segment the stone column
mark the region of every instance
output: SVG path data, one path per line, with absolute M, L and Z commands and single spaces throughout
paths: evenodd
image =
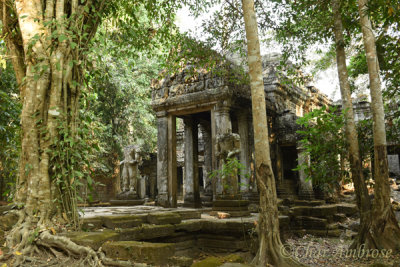
M 215 138 L 213 156 L 217 150 L 217 144 L 216 140 L 219 135 L 222 135 L 228 133 L 232 133 L 232 125 L 229 112 L 230 110 L 230 104 L 228 101 L 224 101 L 219 103 L 215 106 L 214 107 L 212 119 L 214 119 L 215 134 L 216 135 L 212 137 Z M 221 181 L 215 181 L 215 186 L 214 195 L 218 195 L 222 194 L 223 190 L 223 186 Z M 221 167 L 222 166 L 218 166 L 218 161 L 216 160 L 215 159 L 216 163 L 215 169 L 217 169 Z
M 184 205 L 197 208 L 201 207 L 201 204 L 199 188 L 198 161 L 198 128 L 196 120 L 192 116 L 184 117 L 184 143 L 185 169 L 184 192 Z
M 200 122 L 200 129 L 203 137 L 204 147 L 204 158 L 203 171 L 203 175 L 204 195 L 207 196 L 212 196 L 212 185 L 210 180 L 208 176 L 212 171 L 212 138 L 211 129 L 210 125 L 206 122 L 202 122 L 201 124 Z
M 244 168 L 241 172 L 240 177 L 240 191 L 244 193 L 249 192 L 250 185 L 249 177 L 251 173 L 251 159 L 249 141 L 249 136 L 248 117 L 248 113 L 246 110 L 242 110 L 237 114 L 238 122 L 238 131 L 240 138 L 240 144 L 241 148 L 240 157 L 240 161 Z
M 299 170 L 299 180 L 300 184 L 299 189 L 299 197 L 302 199 L 312 199 L 314 198 L 314 194 L 311 179 L 310 179 L 306 181 L 306 175 L 304 171 L 305 170 Z M 298 164 L 310 164 L 310 160 L 308 155 L 307 155 L 302 147 L 298 144 L 297 146 L 298 160 Z
M 173 208 L 177 208 L 177 165 L 176 142 L 176 116 L 169 114 L 167 118 L 168 134 L 168 206 Z
M 165 207 L 169 207 L 168 200 L 168 120 L 167 113 L 164 111 L 160 112 L 157 112 L 157 126 L 158 130 L 157 143 L 157 187 L 158 193 L 156 197 L 156 204 Z

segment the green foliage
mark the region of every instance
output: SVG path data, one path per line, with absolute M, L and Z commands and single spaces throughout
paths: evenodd
M 233 158 L 227 158 L 226 162 L 222 165 L 220 169 L 215 170 L 209 173 L 208 178 L 211 179 L 218 179 L 218 177 L 222 181 L 228 177 L 243 175 L 248 179 L 250 178 L 250 174 L 246 172 L 248 171 L 247 170 L 243 164 L 241 164 L 239 160 L 235 157 Z M 225 186 L 229 186 L 226 184 L 225 182 Z
M 160 63 L 161 49 L 151 53 L 135 51 L 131 46 L 128 58 L 126 52 L 128 47 L 120 44 L 113 38 L 107 40 L 103 39 L 106 34 L 107 26 L 101 26 L 95 38 L 98 45 L 91 51 L 90 58 L 95 64 L 95 68 L 88 73 L 89 88 L 85 92 L 86 97 L 82 106 L 85 111 L 99 126 L 94 138 L 99 142 L 100 150 L 96 154 L 95 162 L 91 164 L 93 168 L 111 178 L 114 174 L 115 169 L 119 167 L 119 161 L 122 157 L 122 147 L 135 143 L 142 145 L 144 152 L 155 152 L 157 134 L 154 112 L 151 107 L 151 80 L 156 78 L 161 69 Z M 114 33 L 115 39 L 118 33 Z
M 94 136 L 94 132 L 96 128 L 91 118 L 81 112 L 79 118 L 78 126 L 76 132 L 72 132 L 65 119 L 65 114 L 61 114 L 57 121 L 57 126 L 60 136 L 53 141 L 53 148 L 49 151 L 51 154 L 51 166 L 53 166 L 50 175 L 53 182 L 58 190 L 58 200 L 64 214 L 63 218 L 68 218 L 73 227 L 79 227 L 79 216 L 76 207 L 77 202 L 82 200 L 78 193 L 84 188 L 92 190 L 95 185 L 92 175 L 92 169 L 91 162 L 93 162 L 93 156 L 98 148 L 98 144 Z M 87 197 L 90 199 L 90 195 Z
M 17 86 L 15 77 L 10 62 L 7 62 L 5 58 L 2 58 L 3 62 L 0 67 L 0 148 L 0 200 L 5 199 L 12 199 L 15 187 L 14 186 L 16 178 L 18 174 L 18 160 L 20 152 L 20 122 L 19 116 L 21 111 L 21 107 L 18 95 L 19 91 Z M 4 53 L 3 44 L 0 42 L 0 56 Z
M 325 106 L 323 108 L 314 110 L 303 117 L 299 118 L 297 122 L 303 128 L 297 132 L 302 136 L 300 142 L 306 154 L 311 160 L 310 164 L 306 163 L 298 166 L 296 170 L 303 169 L 307 175 L 308 179 L 312 179 L 314 184 L 326 190 L 330 190 L 344 177 L 348 177 L 347 171 L 342 168 L 341 159 L 347 158 L 345 138 L 343 129 L 344 125 L 344 114 L 338 112 L 337 108 L 333 107 L 328 110 Z

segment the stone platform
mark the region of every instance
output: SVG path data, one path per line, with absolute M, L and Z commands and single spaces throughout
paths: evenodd
M 166 264 L 172 259 L 185 262 L 189 265 L 190 259 L 196 258 L 202 253 L 236 253 L 240 252 L 253 254 L 257 251 L 258 243 L 256 228 L 258 213 L 252 213 L 246 217 L 233 217 L 222 219 L 212 216 L 214 208 L 193 209 L 189 208 L 164 208 L 156 206 L 139 205 L 140 206 L 88 207 L 82 209 L 82 232 L 74 232 L 65 234 L 76 243 L 98 249 L 102 247 L 104 252 L 111 257 L 131 260 L 158 265 Z M 281 237 L 283 241 L 292 234 L 312 234 L 318 236 L 329 236 L 336 237 L 340 235 L 342 231 L 339 227 L 339 221 L 355 214 L 357 210 L 353 204 L 334 204 L 328 205 L 320 201 L 311 201 L 297 200 L 290 203 L 280 202 L 280 213 L 279 220 Z M 155 256 L 155 251 L 160 251 L 160 257 Z M 226 203 L 217 203 L 227 207 Z

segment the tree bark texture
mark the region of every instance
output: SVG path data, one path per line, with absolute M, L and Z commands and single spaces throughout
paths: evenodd
M 337 68 L 341 92 L 343 109 L 347 112 L 345 113 L 346 123 L 346 136 L 349 148 L 349 155 L 352 178 L 355 188 L 357 203 L 360 214 L 360 229 L 359 234 L 355 240 L 354 246 L 357 247 L 363 244 L 367 238 L 365 235 L 369 235 L 370 222 L 371 218 L 371 202 L 368 193 L 367 187 L 365 183 L 360 156 L 358 138 L 354 119 L 354 115 L 347 67 L 346 62 L 345 44 L 343 34 L 343 27 L 340 6 L 340 0 L 331 0 L 334 22 L 334 30 L 336 49 Z
M 22 141 L 19 176 L 16 183 L 16 193 L 14 201 L 24 206 L 20 211 L 20 219 L 8 236 L 7 245 L 27 255 L 32 252 L 33 246 L 29 240 L 35 231 L 42 232 L 53 224 L 55 218 L 66 217 L 73 223 L 78 219 L 76 206 L 70 203 L 63 206 L 63 210 L 59 213 L 54 209 L 63 194 L 68 195 L 56 183 L 52 172 L 54 165 L 52 150 L 54 146 L 54 141 L 68 137 L 60 135 L 60 121 L 70 135 L 75 134 L 80 92 L 83 81 L 82 50 L 86 49 L 88 38 L 94 34 L 99 20 L 91 12 L 91 7 L 95 4 L 98 11 L 102 10 L 105 1 L 87 1 L 83 2 L 76 0 L 20 0 L 12 1 L 0 0 L 0 6 L 2 10 L 0 18 L 2 20 L 7 37 L 5 39 L 8 50 L 12 57 L 12 61 L 18 83 L 21 88 L 21 100 L 23 105 L 21 117 Z M 63 184 L 70 185 L 73 181 L 67 180 Z M 69 196 L 67 200 L 76 201 Z M 92 27 L 82 27 L 88 24 Z M 70 210 L 68 215 L 65 209 Z
M 367 62 L 370 83 L 371 105 L 373 120 L 374 159 L 374 177 L 375 181 L 374 194 L 374 200 L 372 212 L 372 219 L 370 232 L 372 237 L 370 240 L 366 240 L 366 246 L 371 248 L 386 249 L 392 249 L 396 250 L 400 248 L 400 229 L 390 202 L 390 190 L 388 168 L 386 133 L 385 128 L 384 108 L 381 89 L 381 84 L 379 72 L 379 64 L 376 50 L 375 37 L 370 19 L 367 12 L 367 0 L 358 0 L 358 5 L 360 20 L 360 24 L 362 29 L 363 39 Z
M 253 0 L 242 0 L 242 5 L 244 17 L 247 42 L 248 52 L 248 60 L 250 79 L 252 102 L 252 110 L 254 130 L 254 137 L 255 155 L 257 183 L 260 194 L 260 212 L 258 224 L 259 248 L 257 255 L 253 262 L 259 266 L 265 266 L 269 264 L 280 267 L 300 265 L 282 252 L 282 243 L 280 237 L 275 180 L 271 165 L 270 150 L 264 88 L 262 72 L 262 65 L 260 51 L 260 47 L 256 17 Z

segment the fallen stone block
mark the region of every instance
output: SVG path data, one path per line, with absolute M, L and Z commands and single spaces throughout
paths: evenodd
M 103 250 L 107 257 L 122 260 L 129 260 L 135 262 L 154 264 L 156 264 L 164 266 L 168 264 L 167 259 L 173 256 L 175 252 L 175 248 L 174 244 L 168 243 L 151 243 L 147 242 L 127 241 L 116 241 L 114 242 L 106 242 L 103 246 Z

